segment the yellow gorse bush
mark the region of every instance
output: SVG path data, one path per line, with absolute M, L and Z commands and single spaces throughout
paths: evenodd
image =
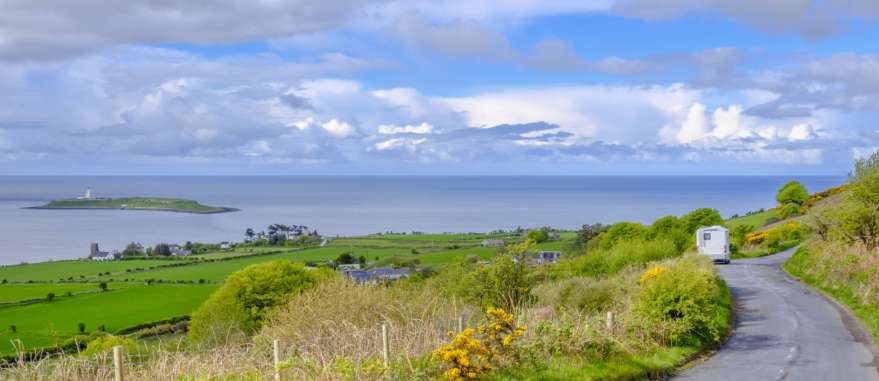
M 651 279 L 655 278 L 668 270 L 664 267 L 660 266 L 657 266 L 647 270 L 640 276 L 639 281 L 642 285 L 643 284 Z
M 754 232 L 747 234 L 745 240 L 747 244 L 752 245 L 756 245 L 761 243 L 765 240 L 768 235 L 768 231 L 757 231 L 759 232 Z
M 450 332 L 451 342 L 443 345 L 432 353 L 432 358 L 445 364 L 449 367 L 443 374 L 447 378 L 456 381 L 470 379 L 475 379 L 498 366 L 501 362 L 513 352 L 513 345 L 526 331 L 528 327 L 516 325 L 514 315 L 499 308 L 489 308 L 486 312 L 486 321 L 477 328 L 467 328 L 457 334 Z

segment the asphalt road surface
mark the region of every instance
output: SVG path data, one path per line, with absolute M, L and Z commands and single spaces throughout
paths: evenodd
M 846 381 L 879 380 L 879 361 L 865 331 L 853 317 L 817 292 L 786 275 L 780 265 L 793 254 L 793 250 L 762 258 L 735 261 L 728 265 L 718 265 L 719 271 L 731 289 L 736 305 L 736 323 L 729 340 L 711 357 L 703 363 L 683 372 L 674 380 L 795 380 L 833 380 Z

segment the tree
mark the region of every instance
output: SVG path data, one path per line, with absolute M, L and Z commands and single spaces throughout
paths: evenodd
M 585 250 L 588 242 L 607 230 L 609 226 L 598 223 L 594 224 L 584 224 L 577 232 L 573 245 L 575 251 L 581 251 Z
M 86 327 L 84 323 L 83 322 L 79 322 L 77 326 L 78 326 L 78 331 L 80 334 L 84 334 L 85 332 Z
M 255 235 L 255 233 L 253 229 L 251 228 L 247 228 L 245 232 L 245 236 L 246 236 L 248 240 L 252 240 Z
M 855 163 L 855 168 L 849 175 L 851 182 L 855 182 L 878 170 L 879 170 L 879 150 L 877 150 L 868 157 L 857 159 Z
M 627 241 L 644 237 L 648 229 L 639 223 L 629 222 L 620 222 L 613 225 L 603 234 L 599 245 L 602 250 L 608 250 L 621 241 Z
M 55 294 L 51 292 L 47 294 L 46 299 L 48 301 L 53 301 L 55 297 Z
M 783 219 L 799 213 L 802 206 L 809 198 L 809 194 L 806 188 L 798 181 L 790 181 L 780 188 L 776 196 L 776 198 L 779 204 L 779 217 Z
M 107 291 L 108 287 L 108 284 L 105 282 L 100 282 L 99 287 L 102 292 L 103 292 Z
M 527 238 L 537 243 L 541 243 L 546 242 L 549 238 L 549 228 L 544 227 L 539 229 L 533 229 L 528 231 Z
M 153 254 L 157 256 L 170 256 L 171 252 L 170 245 L 169 245 L 165 243 L 160 243 L 155 246 L 153 250 Z
M 313 287 L 323 278 L 330 276 L 328 272 L 320 270 L 308 271 L 303 265 L 284 260 L 278 260 L 252 265 L 230 275 L 219 289 L 212 294 L 198 309 L 193 315 L 189 326 L 191 338 L 196 342 L 204 344 L 221 344 L 229 340 L 241 339 L 252 334 L 260 328 L 269 310 L 287 301 L 290 295 L 298 291 Z
M 121 253 L 123 257 L 138 256 L 140 256 L 144 254 L 140 246 L 135 243 L 131 242 L 133 243 L 128 244 L 125 248 Z
M 355 263 L 355 259 L 351 253 L 342 253 L 338 255 L 335 261 L 337 264 L 351 264 Z
M 365 266 L 367 262 L 367 261 L 366 257 L 361 255 L 361 256 L 358 257 L 358 262 L 361 266 Z
M 719 225 L 724 225 L 724 220 L 720 214 L 716 209 L 708 208 L 698 208 L 688 213 L 681 217 L 681 221 L 682 225 L 685 229 L 686 234 L 691 235 L 695 234 L 696 230 L 701 227 Z
M 835 213 L 838 213 L 840 234 L 851 242 L 861 242 L 867 249 L 872 250 L 879 246 L 879 171 L 870 171 L 865 173 L 856 181 L 852 183 L 846 198 L 839 205 Z
M 12 334 L 13 332 L 13 334 L 17 332 L 17 326 L 15 325 L 10 325 L 9 327 Z

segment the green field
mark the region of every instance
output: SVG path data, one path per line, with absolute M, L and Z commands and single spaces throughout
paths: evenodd
M 213 285 L 155 285 L 151 286 L 139 286 L 118 290 L 59 299 L 52 302 L 40 303 L 17 307 L 0 308 L 0 321 L 3 325 L 0 329 L 0 353 L 9 353 L 14 350 L 10 341 L 17 338 L 28 348 L 51 346 L 77 333 L 77 324 L 82 321 L 86 326 L 87 333 L 102 325 L 110 332 L 133 326 L 141 323 L 160 320 L 188 314 L 198 307 L 217 286 Z M 17 334 L 11 334 L 10 325 L 16 325 Z
M 758 229 L 764 226 L 768 223 L 770 219 L 777 216 L 774 210 L 768 210 L 766 211 L 757 213 L 745 216 L 738 217 L 726 221 L 727 227 L 732 227 L 744 225 L 750 225 Z
M 136 197 L 128 198 L 86 199 L 69 199 L 55 200 L 36 208 L 43 209 L 118 209 L 151 210 L 169 211 L 193 213 L 218 213 L 232 211 L 235 209 L 220 207 L 203 205 L 193 200 L 174 198 Z
M 185 263 L 190 261 L 170 260 L 139 260 L 107 261 L 107 262 L 84 260 L 56 261 L 0 267 L 0 281 L 5 280 L 10 282 L 45 281 L 54 281 L 71 278 L 75 280 L 97 278 L 99 273 L 109 272 L 114 273 L 125 273 L 125 269 L 146 268 L 171 263 Z
M 514 235 L 430 234 L 410 235 L 395 234 L 391 235 L 339 238 L 331 239 L 328 246 L 305 248 L 274 246 L 253 246 L 241 245 L 235 248 L 178 259 L 144 259 L 101 262 L 82 260 L 58 261 L 0 267 L 0 281 L 6 279 L 8 284 L 0 284 L 0 302 L 11 302 L 45 297 L 50 292 L 57 294 L 53 302 L 43 301 L 31 304 L 0 307 L 0 354 L 8 354 L 12 349 L 9 340 L 20 337 L 27 347 L 49 346 L 75 334 L 79 322 L 85 323 L 89 332 L 101 324 L 111 331 L 191 313 L 230 274 L 253 264 L 282 259 L 303 262 L 323 263 L 334 260 L 342 253 L 350 253 L 356 258 L 361 256 L 374 265 L 382 265 L 391 261 L 417 259 L 422 266 L 437 266 L 458 262 L 471 255 L 476 255 L 483 259 L 490 259 L 496 255 L 497 248 L 480 246 L 482 239 L 500 237 L 515 241 Z M 547 242 L 537 245 L 540 250 L 560 250 L 565 247 L 572 234 L 566 234 L 564 240 Z M 98 282 L 108 282 L 111 291 L 99 292 Z M 147 286 L 145 281 L 149 279 L 164 282 Z M 12 334 L 10 325 L 16 325 L 17 334 Z M 158 266 L 182 264 L 182 266 L 158 268 Z M 70 278 L 75 282 L 59 282 Z M 69 290 L 74 296 L 65 296 Z
M 0 284 L 0 303 L 6 303 L 40 298 L 44 298 L 50 293 L 54 293 L 57 298 L 64 297 L 69 292 L 75 294 L 85 292 L 94 292 L 99 291 L 99 285 L 95 283 L 61 283 L 55 284 L 35 283 L 33 284 Z M 111 287 L 117 287 L 120 285 L 114 283 Z M 125 287 L 124 283 L 121 287 Z

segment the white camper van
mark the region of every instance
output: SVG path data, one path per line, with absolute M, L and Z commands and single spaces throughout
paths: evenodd
M 721 226 L 700 227 L 696 233 L 698 251 L 700 255 L 706 255 L 713 259 L 713 261 L 726 264 L 730 263 L 730 241 L 729 230 Z

